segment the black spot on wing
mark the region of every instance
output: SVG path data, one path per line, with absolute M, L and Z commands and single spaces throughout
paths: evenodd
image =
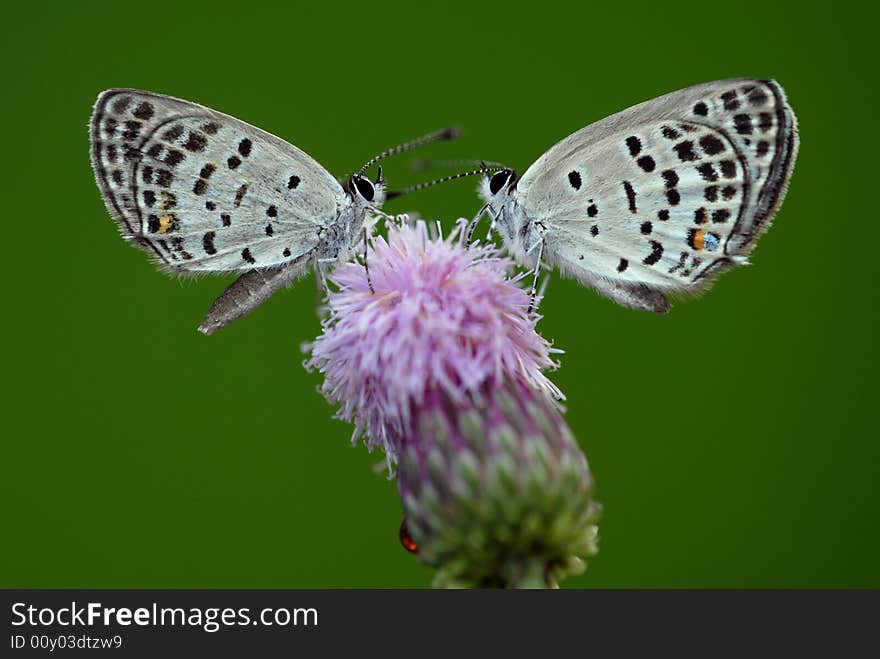
M 168 170 L 164 169 L 158 169 L 156 172 L 156 184 L 160 186 L 165 188 L 169 188 L 174 178 L 172 173 Z
M 661 259 L 664 249 L 661 243 L 657 241 L 651 241 L 652 252 L 642 260 L 645 265 L 654 265 Z
M 694 150 L 694 144 L 691 140 L 686 140 L 677 144 L 673 148 L 681 161 L 686 162 L 697 160 L 697 156 Z
M 242 201 L 249 187 L 247 183 L 240 186 L 236 192 L 234 199 L 234 207 L 239 208 Z
M 722 152 L 726 149 L 723 143 L 718 137 L 711 135 L 706 135 L 700 138 L 700 146 L 707 155 L 714 155 Z
M 204 234 L 202 242 L 204 251 L 208 254 L 211 255 L 215 254 L 217 250 L 216 249 L 214 244 L 215 232 L 213 231 L 209 231 Z
M 766 104 L 768 100 L 768 97 L 764 90 L 760 88 L 756 88 L 750 92 L 747 97 L 750 104 L 754 106 L 760 106 Z
M 176 166 L 185 159 L 185 155 L 181 151 L 174 149 L 169 149 L 164 159 L 165 164 L 171 167 L 175 167 Z
M 725 209 L 719 209 L 712 212 L 712 221 L 715 223 L 724 223 L 730 218 L 731 214 L 729 210 Z
M 752 132 L 752 120 L 750 115 L 746 114 L 738 114 L 733 117 L 736 132 L 741 135 L 750 135 Z
M 133 115 L 138 118 L 143 120 L 147 120 L 151 118 L 154 113 L 154 109 L 152 105 L 148 102 L 144 101 L 137 106 L 133 112 Z
M 581 175 L 576 171 L 571 171 L 568 175 L 568 180 L 571 186 L 575 190 L 580 190 L 582 183 Z
M 123 139 L 128 141 L 134 140 L 138 137 L 140 128 L 142 127 L 142 123 L 136 121 L 126 120 L 125 123 L 125 130 L 122 135 Z
M 162 134 L 161 139 L 166 142 L 173 142 L 179 138 L 183 134 L 184 128 L 182 124 L 175 124 Z
M 677 270 L 683 267 L 689 255 L 689 253 L 685 251 L 680 253 L 679 259 L 678 263 L 669 269 L 667 273 L 672 274 Z
M 679 139 L 680 135 L 678 131 L 673 128 L 669 126 L 664 126 L 660 129 L 664 137 L 669 140 L 675 140 Z
M 740 102 L 737 98 L 737 94 L 735 90 L 730 90 L 721 95 L 721 98 L 724 103 L 724 108 L 729 111 L 733 111 L 737 110 L 740 106 Z
M 623 185 L 627 198 L 628 202 L 628 206 L 631 213 L 637 213 L 636 200 L 636 193 L 629 181 L 623 181 Z
M 112 111 L 117 114 L 121 114 L 125 112 L 127 108 L 131 105 L 133 99 L 129 96 L 121 96 L 116 100 L 115 100 L 112 106 Z
M 629 151 L 630 156 L 635 157 L 640 153 L 641 149 L 641 142 L 638 137 L 634 136 L 630 136 L 624 141 Z
M 124 143 L 123 148 L 124 152 L 123 157 L 126 162 L 134 162 L 139 160 L 142 156 L 141 151 L 136 147 L 129 143 Z
M 649 155 L 648 155 L 638 158 L 637 163 L 641 169 L 647 173 L 651 172 L 655 169 L 656 165 L 655 160 Z
M 676 187 L 680 179 L 675 170 L 664 170 L 661 175 L 663 177 L 666 188 L 671 188 Z
M 199 132 L 194 131 L 190 131 L 187 142 L 183 144 L 183 148 L 192 152 L 201 152 L 207 147 L 207 138 Z
M 705 181 L 712 182 L 717 181 L 718 176 L 714 168 L 711 163 L 704 163 L 696 168 L 698 172 Z

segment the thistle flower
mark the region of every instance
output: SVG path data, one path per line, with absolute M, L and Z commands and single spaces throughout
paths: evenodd
M 388 239 L 373 238 L 367 256 L 368 271 L 360 262 L 337 266 L 330 278 L 339 291 L 330 292 L 323 332 L 312 345 L 307 367 L 325 374 L 321 390 L 329 402 L 341 405 L 336 417 L 355 423 L 353 442 L 364 436 L 368 447 L 384 449 L 390 472 L 395 473 L 404 510 L 406 539 L 422 561 L 437 566 L 436 586 L 555 586 L 563 576 L 584 570 L 583 556 L 595 554 L 599 506 L 592 501 L 592 479 L 587 462 L 562 417 L 558 401 L 563 395 L 543 372 L 555 367 L 551 345 L 534 330 L 538 318 L 529 313 L 530 295 L 509 277 L 514 264 L 492 245 L 464 245 L 462 224 L 448 239 L 430 238 L 427 225 L 420 221 L 413 226 L 389 225 Z

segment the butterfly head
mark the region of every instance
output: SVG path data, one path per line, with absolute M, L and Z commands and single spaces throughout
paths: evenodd
M 504 168 L 493 172 L 484 169 L 484 174 L 481 178 L 479 193 L 481 197 L 488 203 L 496 204 L 505 198 L 517 180 L 516 173 L 511 168 Z
M 374 183 L 367 176 L 359 174 L 352 175 L 349 180 L 348 191 L 352 198 L 364 205 L 376 207 L 380 207 L 385 200 L 386 195 L 385 190 L 385 182 L 382 176 L 382 169 L 380 165 L 378 169 L 378 176 Z

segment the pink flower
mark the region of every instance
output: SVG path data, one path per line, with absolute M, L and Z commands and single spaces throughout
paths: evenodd
M 342 405 L 337 416 L 356 425 L 354 440 L 364 432 L 371 448 L 381 444 L 393 465 L 396 461 L 401 439 L 411 422 L 413 411 L 433 395 L 446 396 L 452 404 L 462 404 L 467 397 L 479 394 L 484 387 L 512 377 L 559 400 L 563 394 L 542 372 L 555 367 L 550 344 L 534 330 L 539 317 L 528 314 L 530 295 L 507 277 L 513 270 L 513 263 L 492 244 L 464 247 L 459 229 L 444 240 L 430 240 L 426 223 L 421 220 L 413 226 L 389 227 L 389 238 L 375 237 L 367 258 L 372 290 L 363 264 L 349 263 L 337 268 L 329 278 L 340 290 L 331 295 L 323 334 L 313 343 L 307 367 L 319 370 L 326 377 L 321 389 L 328 401 Z
M 599 505 L 592 501 L 592 479 L 587 462 L 561 415 L 561 393 L 543 372 L 556 366 L 550 344 L 536 332 L 537 316 L 529 313 L 531 298 L 512 275 L 513 263 L 492 245 L 463 244 L 463 224 L 445 240 L 430 237 L 424 221 L 411 226 L 389 226 L 389 239 L 373 238 L 367 257 L 368 271 L 361 262 L 338 266 L 330 278 L 339 290 L 328 295 L 329 314 L 305 364 L 325 375 L 322 392 L 329 401 L 340 405 L 337 417 L 355 423 L 354 440 L 366 434 L 368 447 L 382 446 L 393 474 L 399 462 L 398 486 L 406 519 L 400 533 L 410 551 L 416 546 L 419 559 L 437 567 L 436 586 L 555 586 L 564 576 L 584 570 L 582 557 L 595 553 Z

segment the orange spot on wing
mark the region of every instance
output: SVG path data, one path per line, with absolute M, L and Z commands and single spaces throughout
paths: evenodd
M 165 214 L 159 218 L 159 226 L 158 233 L 162 234 L 166 234 L 172 228 L 174 224 L 174 220 L 173 216 L 169 214 Z

